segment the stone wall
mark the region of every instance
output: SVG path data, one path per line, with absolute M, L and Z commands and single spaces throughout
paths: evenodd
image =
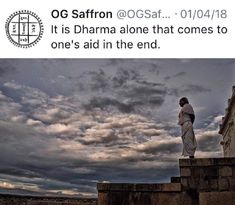
M 207 205 L 211 204 L 216 205 L 222 204 L 227 205 L 235 204 L 235 158 L 206 158 L 202 159 L 179 159 L 180 173 L 180 177 L 171 177 L 171 183 L 161 184 L 143 184 L 101 183 L 97 184 L 98 194 L 98 205 Z M 223 198 L 226 197 L 226 200 Z
M 222 119 L 222 123 L 220 126 L 219 135 L 220 133 L 223 137 L 223 139 L 221 143 L 223 147 L 224 155 L 226 157 L 235 157 L 235 87 L 234 85 L 232 90 L 232 94 L 231 98 L 228 101 L 228 106 L 225 110 L 225 115 Z
M 199 204 L 202 205 L 225 205 L 229 204 L 230 205 L 234 205 L 235 203 L 235 192 L 225 191 L 221 192 L 204 192 L 200 193 L 200 200 Z
M 117 184 L 119 183 L 111 184 L 104 184 L 102 183 L 97 185 L 97 189 L 99 190 L 98 199 L 98 204 L 101 205 L 156 205 L 154 204 L 179 205 L 177 204 L 185 205 L 192 204 L 192 200 L 186 193 L 182 194 L 182 188 L 180 183 L 153 184 Z
M 182 190 L 189 191 L 197 195 L 198 193 L 198 205 L 207 205 L 211 204 L 216 205 L 221 205 L 219 204 L 228 205 L 235 204 L 235 158 L 209 158 L 207 159 L 195 159 L 193 160 L 183 159 L 179 161 L 180 165 L 180 177 L 182 186 Z M 229 202 L 233 201 L 233 203 Z
M 182 187 L 183 190 L 195 190 L 199 192 L 223 191 L 235 191 L 235 158 L 209 158 L 207 159 L 198 159 L 192 160 L 184 159 L 180 160 L 180 175 Z
M 0 205 L 97 205 L 97 199 L 84 199 L 68 198 L 50 197 L 37 197 L 25 196 L 7 195 L 1 195 L 0 193 Z

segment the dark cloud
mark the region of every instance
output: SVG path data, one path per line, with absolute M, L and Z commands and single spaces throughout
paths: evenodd
M 149 154 L 157 155 L 158 156 L 166 154 L 174 154 L 174 153 L 176 154 L 180 152 L 182 148 L 182 144 L 178 142 L 169 142 L 165 141 L 167 142 L 156 144 L 154 147 L 152 144 L 140 150 L 139 151 Z
M 90 86 L 91 90 L 95 91 L 96 90 L 100 90 L 104 91 L 109 88 L 109 79 L 107 75 L 106 77 L 106 73 L 101 69 L 98 70 L 100 71 L 96 71 L 90 72 L 87 74 L 90 75 Z
M 211 89 L 205 87 L 201 85 L 187 84 L 188 85 L 184 85 L 178 88 L 172 88 L 168 90 L 170 95 L 174 95 L 178 97 L 183 95 L 192 94 L 198 94 L 202 93 L 211 92 Z
M 0 169 L 0 173 L 3 174 L 16 176 L 20 177 L 35 178 L 41 177 L 41 175 L 40 174 L 30 170 L 24 169 L 19 168 L 21 167 L 10 167 L 6 166 L 1 168 Z
M 162 105 L 164 101 L 163 97 L 159 96 L 152 96 L 145 93 L 139 93 L 138 90 L 144 90 L 147 92 L 155 92 L 154 90 L 144 89 L 138 89 L 138 88 L 128 93 L 129 92 L 122 94 L 126 97 L 128 97 L 127 103 L 124 103 L 116 99 L 109 98 L 105 97 L 93 97 L 88 103 L 84 104 L 84 108 L 88 110 L 91 110 L 95 108 L 99 108 L 103 110 L 107 110 L 109 106 L 110 106 L 117 108 L 120 112 L 127 113 L 134 112 L 136 107 L 151 104 L 156 106 L 157 107 Z
M 172 79 L 173 78 L 182 77 L 180 76 L 185 76 L 186 74 L 186 72 L 182 71 L 183 72 L 179 72 L 174 75 L 170 76 L 166 76 L 164 79 L 167 81 Z
M 95 108 L 101 108 L 103 110 L 107 109 L 108 106 L 112 106 L 116 107 L 119 111 L 126 113 L 129 113 L 133 111 L 134 110 L 134 106 L 139 104 L 131 103 L 133 104 L 127 104 L 120 102 L 119 101 L 115 99 L 105 98 L 97 97 L 95 97 L 91 99 L 90 102 L 84 105 L 84 108 L 88 110 L 91 110 Z
M 117 72 L 116 72 L 115 76 L 112 77 L 112 87 L 117 88 L 122 87 L 127 85 L 125 84 L 129 81 L 137 81 L 142 79 L 141 75 L 140 74 L 140 73 L 133 69 L 118 68 Z
M 129 100 L 134 102 L 134 104 L 139 105 L 144 105 L 153 104 L 158 107 L 162 105 L 164 101 L 164 98 L 166 94 L 166 90 L 165 89 L 158 86 L 155 86 L 157 87 L 151 85 L 149 86 L 141 86 L 137 85 L 136 87 L 132 87 L 128 89 L 128 88 L 121 93 L 124 97 L 128 98 Z
M 174 75 L 174 77 L 177 77 L 186 75 L 186 72 L 182 71 L 183 72 L 180 72 Z
M 41 192 L 34 191 L 23 189 L 25 188 L 0 188 L 0 193 L 3 194 L 13 194 L 17 195 L 32 196 L 45 196 L 49 193 L 43 192 L 45 193 Z M 53 193 L 52 194 L 53 196 Z
M 60 157 L 62 153 L 59 152 L 59 149 L 54 149 L 54 151 L 50 151 L 51 145 L 58 146 L 55 139 L 48 139 L 48 136 L 43 135 L 34 130 L 29 127 L 17 124 L 12 124 L 5 122 L 1 121 L 0 124 L 1 136 L 4 136 L 4 140 L 2 140 L 0 147 L 1 158 L 0 160 L 2 165 L 1 168 L 1 174 L 16 176 L 20 177 L 19 180 L 23 182 L 21 179 L 22 176 L 25 181 L 25 178 L 35 179 L 35 182 L 37 182 L 37 178 L 41 177 L 50 178 L 60 178 L 54 171 L 59 167 L 63 166 L 68 163 Z M 46 155 L 46 153 L 50 153 L 50 155 Z
M 15 67 L 11 64 L 9 60 L 2 60 L 1 58 L 0 63 L 0 77 L 1 77 L 7 74 L 7 73 L 11 73 L 11 72 L 15 71 Z
M 122 59 L 108 59 L 105 65 L 105 66 L 109 67 L 110 66 L 115 66 L 119 65 L 123 63 Z
M 207 88 L 206 88 L 200 85 L 196 85 L 190 84 L 188 85 L 187 85 L 182 88 L 182 92 L 187 93 L 198 93 L 205 92 L 209 92 L 212 90 Z
M 90 80 L 90 84 L 87 86 L 83 83 L 82 89 L 85 91 L 85 87 L 90 88 L 92 91 L 97 90 L 102 90 L 103 97 L 99 96 L 92 97 L 88 102 L 84 103 L 84 107 L 88 110 L 95 108 L 100 108 L 103 110 L 108 106 L 112 106 L 117 108 L 120 112 L 129 113 L 135 111 L 136 107 L 145 105 L 143 106 L 153 105 L 157 107 L 161 106 L 164 102 L 164 98 L 167 92 L 163 84 L 149 81 L 145 80 L 143 76 L 139 72 L 132 69 L 127 69 L 119 68 L 114 75 L 108 76 L 102 69 L 96 72 L 88 73 L 88 77 Z

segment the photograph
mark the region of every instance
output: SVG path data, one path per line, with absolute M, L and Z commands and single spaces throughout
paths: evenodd
M 42 58 L 26 59 L 0 59 L 0 195 L 0 204 L 5 205 L 5 201 L 14 195 L 21 205 L 27 200 L 38 201 L 27 205 L 50 204 L 44 201 L 62 200 L 65 205 L 143 205 L 142 199 L 146 201 L 145 205 L 161 204 L 183 205 L 208 204 L 199 202 L 215 197 L 213 193 L 221 198 L 234 195 L 235 157 L 235 130 L 234 126 L 235 114 L 235 59 L 227 59 L 94 59 L 46 59 Z

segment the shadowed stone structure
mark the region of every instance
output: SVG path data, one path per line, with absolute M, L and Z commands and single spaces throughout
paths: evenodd
M 225 115 L 222 120 L 222 124 L 220 126 L 219 135 L 220 133 L 223 137 L 223 141 L 221 143 L 222 147 L 223 145 L 224 156 L 227 157 L 235 157 L 235 86 L 233 86 L 232 91 L 232 95 L 230 99 L 228 101 L 228 106 L 225 111 Z
M 97 183 L 98 195 L 98 204 L 101 205 L 207 205 L 211 204 L 216 205 L 228 205 L 235 204 L 235 158 L 200 158 L 196 159 L 179 159 L 180 173 L 180 177 L 171 177 L 171 183 L 159 184 L 132 184 L 110 183 Z

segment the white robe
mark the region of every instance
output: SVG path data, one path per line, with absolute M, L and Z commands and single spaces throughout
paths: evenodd
M 197 146 L 197 144 L 193 128 L 193 125 L 190 118 L 189 114 L 194 114 L 194 112 L 192 106 L 189 104 L 185 104 L 182 108 L 179 114 L 179 120 L 178 124 L 181 125 L 182 137 L 183 146 L 183 150 L 182 155 L 185 156 L 194 156 Z

